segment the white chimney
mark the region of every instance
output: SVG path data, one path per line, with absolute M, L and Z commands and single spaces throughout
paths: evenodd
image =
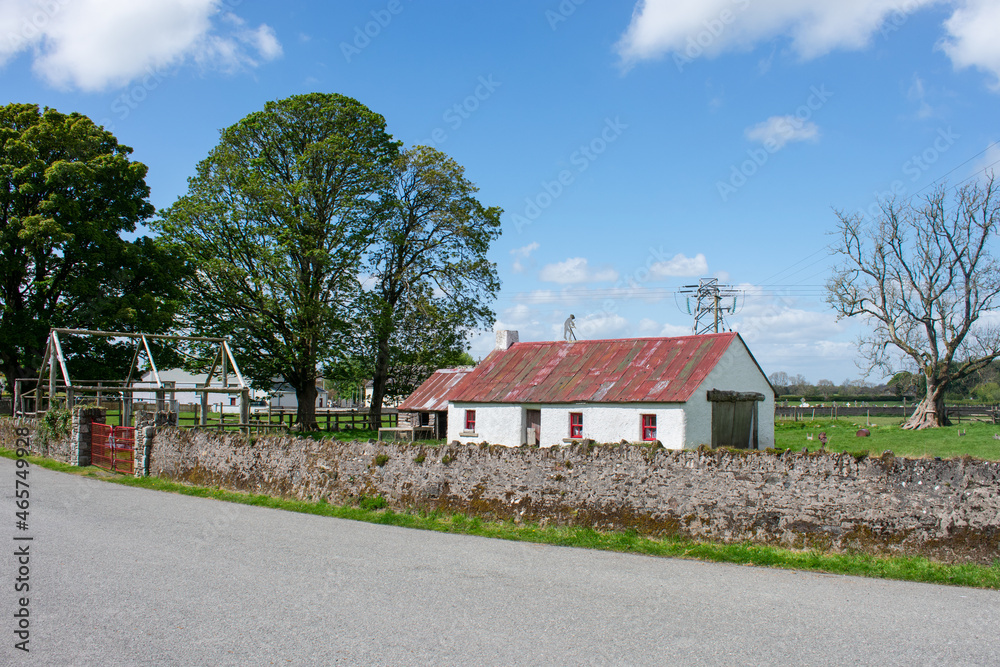
M 514 344 L 519 342 L 518 332 L 510 330 L 499 330 L 495 332 L 496 338 L 496 350 L 501 351 L 507 350 Z

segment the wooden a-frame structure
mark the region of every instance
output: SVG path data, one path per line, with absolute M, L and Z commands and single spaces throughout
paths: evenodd
M 67 407 L 73 406 L 76 395 L 105 392 L 118 389 L 122 396 L 122 424 L 131 422 L 133 378 L 140 352 L 144 351 L 151 367 L 158 412 L 164 409 L 166 396 L 173 389 L 162 382 L 149 344 L 150 339 L 211 343 L 218 346 L 205 384 L 192 389 L 201 396 L 200 424 L 207 424 L 209 394 L 238 394 L 240 398 L 240 423 L 249 423 L 250 407 L 250 388 L 243 377 L 226 338 L 216 338 L 161 334 L 132 333 L 75 329 L 53 328 L 49 334 L 37 381 L 33 378 L 21 378 L 16 380 L 14 402 L 15 414 L 34 415 L 53 409 L 57 390 L 65 392 Z M 61 345 L 60 334 L 134 339 L 136 344 L 128 376 L 120 386 L 102 383 L 98 386 L 87 384 L 74 384 L 70 377 Z M 35 382 L 34 390 L 22 391 L 22 382 Z M 32 411 L 25 410 L 25 400 L 34 398 Z M 220 384 L 212 387 L 212 382 L 218 369 Z

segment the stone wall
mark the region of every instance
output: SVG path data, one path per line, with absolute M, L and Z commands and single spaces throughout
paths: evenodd
M 898 459 L 890 455 L 858 461 L 852 455 L 709 451 L 670 451 L 630 445 L 589 447 L 582 445 L 546 449 L 467 445 L 431 447 L 376 443 L 342 443 L 278 436 L 247 438 L 241 435 L 167 429 L 157 431 L 150 461 L 150 474 L 194 483 L 297 498 L 346 503 L 361 496 L 383 496 L 391 506 L 461 511 L 487 518 L 542 521 L 637 531 L 650 535 L 679 534 L 728 542 L 747 540 L 790 547 L 923 555 L 947 561 L 991 563 L 1000 556 L 1000 463 L 961 459 L 943 461 Z
M 36 455 L 48 457 L 66 463 L 75 463 L 75 456 L 76 450 L 72 432 L 60 434 L 55 437 L 47 436 L 41 428 L 38 420 L 33 418 L 26 418 L 0 417 L 0 446 L 10 449 L 14 449 L 16 438 L 15 428 L 27 428 L 30 433 L 28 437 L 31 452 Z
M 13 450 L 17 447 L 16 443 L 19 436 L 17 434 L 16 429 L 28 429 L 29 433 L 28 438 L 33 453 L 39 453 L 36 448 L 39 446 L 38 429 L 38 425 L 36 419 L 5 417 L 0 417 L 0 447 Z

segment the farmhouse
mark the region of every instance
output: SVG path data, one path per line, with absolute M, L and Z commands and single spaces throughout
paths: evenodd
M 155 403 L 157 399 L 156 394 L 156 375 L 167 390 L 165 398 L 169 403 L 169 409 L 176 412 L 179 404 L 195 404 L 200 403 L 201 398 L 194 388 L 204 387 L 207 377 L 207 373 L 193 374 L 181 369 L 167 369 L 159 371 L 155 376 L 152 371 L 148 371 L 141 375 L 140 379 L 131 383 L 133 401 Z
M 497 331 L 497 348 L 448 392 L 447 436 L 449 441 L 508 445 L 536 444 L 546 447 L 588 439 L 598 442 L 660 442 L 669 449 L 696 448 L 701 444 L 759 449 L 774 446 L 774 390 L 737 332 L 680 337 L 519 343 L 516 331 Z
M 298 406 L 296 390 L 286 381 L 282 378 L 273 378 L 270 392 L 268 392 L 270 409 L 279 410 L 296 410 Z M 316 378 L 316 389 L 315 408 L 320 409 L 332 407 L 332 403 L 329 392 L 324 387 L 324 382 L 323 378 Z

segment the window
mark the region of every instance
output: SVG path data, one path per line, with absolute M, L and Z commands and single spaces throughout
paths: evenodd
M 476 410 L 465 410 L 465 431 L 470 432 L 475 432 Z
M 421 412 L 419 422 L 422 427 L 430 425 L 430 413 L 425 412 Z
M 654 441 L 657 439 L 656 428 L 656 414 L 647 414 L 642 416 L 642 439 L 645 441 Z
M 570 413 L 570 419 L 569 438 L 583 438 L 583 417 L 582 413 Z

